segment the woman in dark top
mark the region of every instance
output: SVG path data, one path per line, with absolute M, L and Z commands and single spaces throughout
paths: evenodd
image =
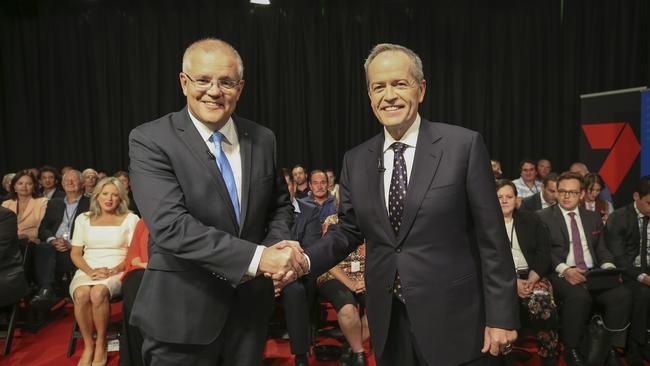
M 551 284 L 545 277 L 549 272 L 551 267 L 550 246 L 550 235 L 547 229 L 535 213 L 516 210 L 517 189 L 511 181 L 503 179 L 496 182 L 497 196 L 501 206 L 509 242 L 517 275 L 517 290 L 520 301 L 520 312 L 522 328 L 531 328 L 535 330 L 539 348 L 538 352 L 542 359 L 544 365 L 556 365 L 559 351 L 557 328 L 557 313 Z

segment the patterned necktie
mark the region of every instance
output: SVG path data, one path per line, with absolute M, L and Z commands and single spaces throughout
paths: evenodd
M 642 224 L 641 241 L 641 254 L 640 252 L 641 267 L 643 272 L 646 273 L 648 266 L 648 226 L 650 217 L 644 215 Z
M 577 222 L 575 218 L 575 212 L 569 212 L 568 214 L 571 220 L 571 233 L 573 250 L 574 254 L 574 258 L 576 266 L 580 269 L 587 269 L 587 267 L 584 258 L 584 254 L 582 244 L 578 227 Z
M 220 170 L 228 191 L 235 213 L 237 225 L 239 226 L 240 222 L 240 209 L 235 178 L 229 162 L 222 148 L 222 141 L 224 136 L 221 132 L 217 131 L 212 134 L 212 141 L 215 147 L 216 162 L 219 169 Z
M 402 216 L 404 209 L 407 187 L 407 172 L 406 163 L 403 154 L 408 145 L 399 142 L 395 142 L 391 146 L 394 152 L 393 170 L 390 184 L 389 195 L 389 219 L 396 236 L 399 232 Z M 405 304 L 405 299 L 402 293 L 401 281 L 398 272 L 396 275 L 393 287 L 393 292 L 399 301 Z

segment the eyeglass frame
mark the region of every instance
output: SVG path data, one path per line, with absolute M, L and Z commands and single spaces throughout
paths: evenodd
M 236 80 L 228 79 L 224 79 L 210 80 L 209 85 L 205 86 L 199 86 L 197 83 L 201 80 L 195 80 L 185 72 L 180 72 L 190 81 L 191 81 L 196 89 L 202 91 L 208 91 L 216 84 L 217 88 L 221 90 L 230 91 L 234 90 L 241 86 L 242 79 Z M 232 83 L 232 86 L 230 86 L 226 83 Z
M 581 191 L 558 189 L 557 192 L 558 196 L 569 197 L 575 197 L 579 196 L 582 191 Z

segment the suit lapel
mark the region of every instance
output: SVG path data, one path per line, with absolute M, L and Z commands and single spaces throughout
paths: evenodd
M 441 145 L 438 142 L 442 137 L 429 120 L 422 119 L 418 136 L 413 165 L 408 184 L 405 207 L 402 217 L 399 234 L 397 238 L 397 245 L 401 244 L 412 226 L 425 194 L 430 186 L 437 171 L 443 152 Z
M 30 199 L 27 205 L 20 214 L 20 215 L 21 216 L 17 217 L 18 223 L 22 223 L 26 218 L 30 217 L 35 207 L 35 199 L 33 198 L 31 199 Z M 18 202 L 18 199 L 15 201 Z
M 568 255 L 569 249 L 571 245 L 571 238 L 568 232 L 566 222 L 561 210 L 560 210 L 559 206 L 556 205 L 552 207 L 553 217 L 556 222 L 564 238 L 564 242 L 568 244 L 565 248 L 566 252 L 564 256 Z
M 388 218 L 388 213 L 386 207 L 384 187 L 384 174 L 387 174 L 383 171 L 383 145 L 384 141 L 383 132 L 374 138 L 371 146 L 368 150 L 368 158 L 366 159 L 369 163 L 366 166 L 367 170 L 368 196 L 372 203 L 375 212 L 381 222 L 381 226 L 385 233 L 388 239 L 391 243 L 395 242 L 396 237 Z
M 593 237 L 592 233 L 596 230 L 596 228 L 593 221 L 588 219 L 585 214 L 587 210 L 581 207 L 578 209 L 580 216 L 584 233 L 590 253 L 592 257 L 595 267 L 599 262 L 596 251 L 594 249 Z
M 252 162 L 251 164 L 252 156 L 252 143 L 248 131 L 242 123 L 234 116 L 233 117 L 238 133 L 240 148 L 240 153 L 242 165 L 242 182 L 241 193 L 242 197 L 240 197 L 241 204 L 240 219 L 240 235 L 245 223 L 249 198 L 249 192 L 251 176 Z
M 221 198 L 222 203 L 228 206 L 233 226 L 236 230 L 237 225 L 233 207 L 223 178 L 216 164 L 216 161 L 210 157 L 209 151 L 205 143 L 191 121 L 187 107 L 180 112 L 180 118 L 175 119 L 174 122 L 180 137 L 184 142 L 197 161 L 204 167 L 203 171 L 208 173 L 216 187 L 216 189 Z

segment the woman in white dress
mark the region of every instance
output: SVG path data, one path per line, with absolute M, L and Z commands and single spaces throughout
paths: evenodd
M 128 197 L 126 191 L 120 181 L 112 176 L 101 180 L 96 186 L 92 194 L 89 212 L 79 215 L 75 222 L 75 231 L 72 240 L 71 259 L 78 269 L 70 285 L 70 291 L 75 304 L 74 311 L 76 320 L 83 338 L 85 347 L 77 366 L 104 366 L 107 360 L 107 349 L 106 332 L 110 315 L 110 298 L 120 293 L 121 279 L 128 247 L 136 225 L 139 218 L 128 210 Z M 98 335 L 93 340 L 93 327 Z

